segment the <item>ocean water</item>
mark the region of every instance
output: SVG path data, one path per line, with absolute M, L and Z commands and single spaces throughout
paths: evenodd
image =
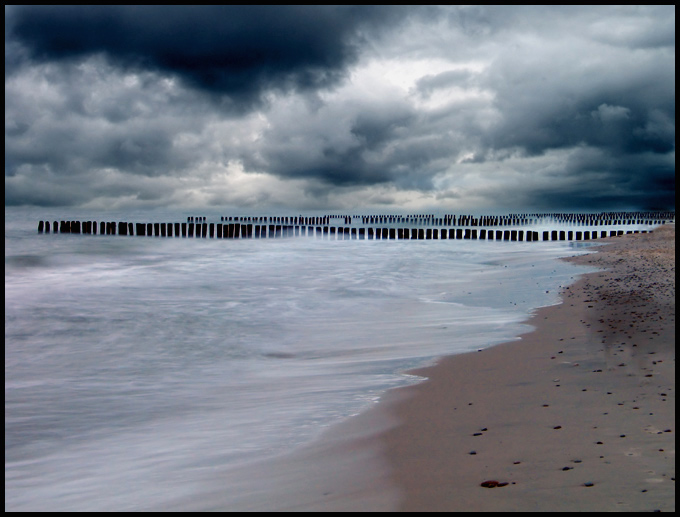
M 512 339 L 529 329 L 522 323 L 535 308 L 557 303 L 559 287 L 572 283 L 577 275 L 587 271 L 555 258 L 588 252 L 589 243 L 461 241 L 329 241 L 310 239 L 233 240 L 37 234 L 37 220 L 77 219 L 181 222 L 194 213 L 153 212 L 107 214 L 5 209 L 5 510 L 31 511 L 150 510 L 171 508 L 174 501 L 196 498 L 202 508 L 211 508 L 205 479 L 238 466 L 285 453 L 316 438 L 324 429 L 373 405 L 386 390 L 419 381 L 403 371 L 432 362 L 437 357 L 474 350 Z

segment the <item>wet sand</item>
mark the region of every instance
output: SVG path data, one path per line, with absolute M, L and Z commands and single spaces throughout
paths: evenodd
M 668 225 L 651 233 L 612 238 L 598 253 L 568 259 L 607 270 L 589 274 L 564 290 L 562 304 L 538 310 L 529 323 L 537 329 L 512 342 L 478 352 L 446 358 L 433 367 L 413 372 L 428 378 L 426 382 L 390 393 L 384 402 L 390 406 L 389 413 L 400 423 L 381 434 L 393 481 L 400 491 L 400 511 L 672 511 L 675 507 L 675 225 Z M 489 480 L 508 484 L 489 489 L 479 485 Z

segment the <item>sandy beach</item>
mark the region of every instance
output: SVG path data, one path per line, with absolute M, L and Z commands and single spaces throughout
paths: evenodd
M 479 351 L 443 358 L 436 365 L 411 372 L 428 380 L 389 392 L 372 408 L 329 429 L 320 440 L 289 455 L 243 469 L 220 481 L 225 502 L 221 509 L 255 511 L 674 511 L 675 503 L 675 225 L 666 225 L 650 233 L 608 238 L 596 253 L 565 259 L 602 269 L 585 275 L 562 292 L 563 303 L 538 310 L 528 322 L 536 329 L 515 341 Z M 241 481 L 259 479 L 258 491 Z M 486 481 L 498 482 L 493 489 L 481 486 Z
M 426 382 L 390 393 L 385 402 L 398 425 L 381 434 L 393 481 L 401 493 L 399 508 L 404 511 L 673 511 L 675 507 L 675 227 L 669 224 L 649 234 L 628 235 L 607 240 L 597 253 L 568 259 L 605 270 L 589 274 L 564 290 L 562 304 L 538 310 L 529 323 L 537 329 L 514 342 L 442 360 L 436 366 L 413 372 L 428 378 Z M 504 486 L 484 488 L 481 483 L 493 480 Z

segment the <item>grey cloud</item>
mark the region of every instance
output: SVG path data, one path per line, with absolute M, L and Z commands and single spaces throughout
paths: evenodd
M 427 97 L 435 90 L 459 86 L 464 87 L 468 85 L 473 77 L 472 73 L 466 70 L 452 70 L 433 75 L 428 75 L 418 80 L 416 84 L 416 91 L 421 95 Z
M 367 7 L 45 7 L 19 6 L 6 9 L 5 154 L 6 204 L 83 204 L 99 198 L 123 198 L 151 204 L 171 203 L 182 197 L 187 184 L 206 191 L 209 204 L 230 200 L 240 204 L 280 202 L 273 190 L 257 192 L 248 178 L 269 175 L 277 185 L 297 185 L 300 197 L 287 193 L 291 205 L 312 199 L 331 200 L 334 189 L 387 203 L 406 192 L 454 207 L 474 197 L 492 205 L 500 198 L 521 208 L 667 208 L 674 205 L 675 93 L 674 6 L 456 6 L 423 8 Z M 435 62 L 433 70 L 424 69 L 405 93 L 371 84 L 353 84 L 355 71 L 386 58 Z M 220 190 L 219 186 L 234 163 L 243 169 L 238 181 Z M 373 95 L 374 86 L 388 94 Z
M 243 111 L 260 102 L 263 94 L 270 89 L 285 91 L 304 91 L 333 86 L 345 77 L 346 68 L 355 62 L 358 56 L 362 29 L 378 30 L 384 23 L 388 25 L 408 14 L 408 9 L 374 6 L 157 6 L 17 6 L 12 14 L 11 32 L 28 49 L 33 58 L 41 61 L 81 59 L 93 54 L 103 53 L 111 62 L 126 68 L 158 70 L 179 77 L 188 85 L 223 96 L 223 104 L 232 110 Z

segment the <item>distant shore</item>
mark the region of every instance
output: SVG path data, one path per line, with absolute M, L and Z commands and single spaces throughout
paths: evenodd
M 389 412 L 399 424 L 381 434 L 393 481 L 399 490 L 401 511 L 670 511 L 675 510 L 675 225 L 665 225 L 650 233 L 607 239 L 597 253 L 567 259 L 576 263 L 605 268 L 602 272 L 588 274 L 564 291 L 562 304 L 541 309 L 528 322 L 537 329 L 516 341 L 477 352 L 446 358 L 434 366 L 413 372 L 429 380 L 387 395 L 385 403 L 395 400 Z M 489 489 L 480 486 L 485 480 L 508 484 Z

